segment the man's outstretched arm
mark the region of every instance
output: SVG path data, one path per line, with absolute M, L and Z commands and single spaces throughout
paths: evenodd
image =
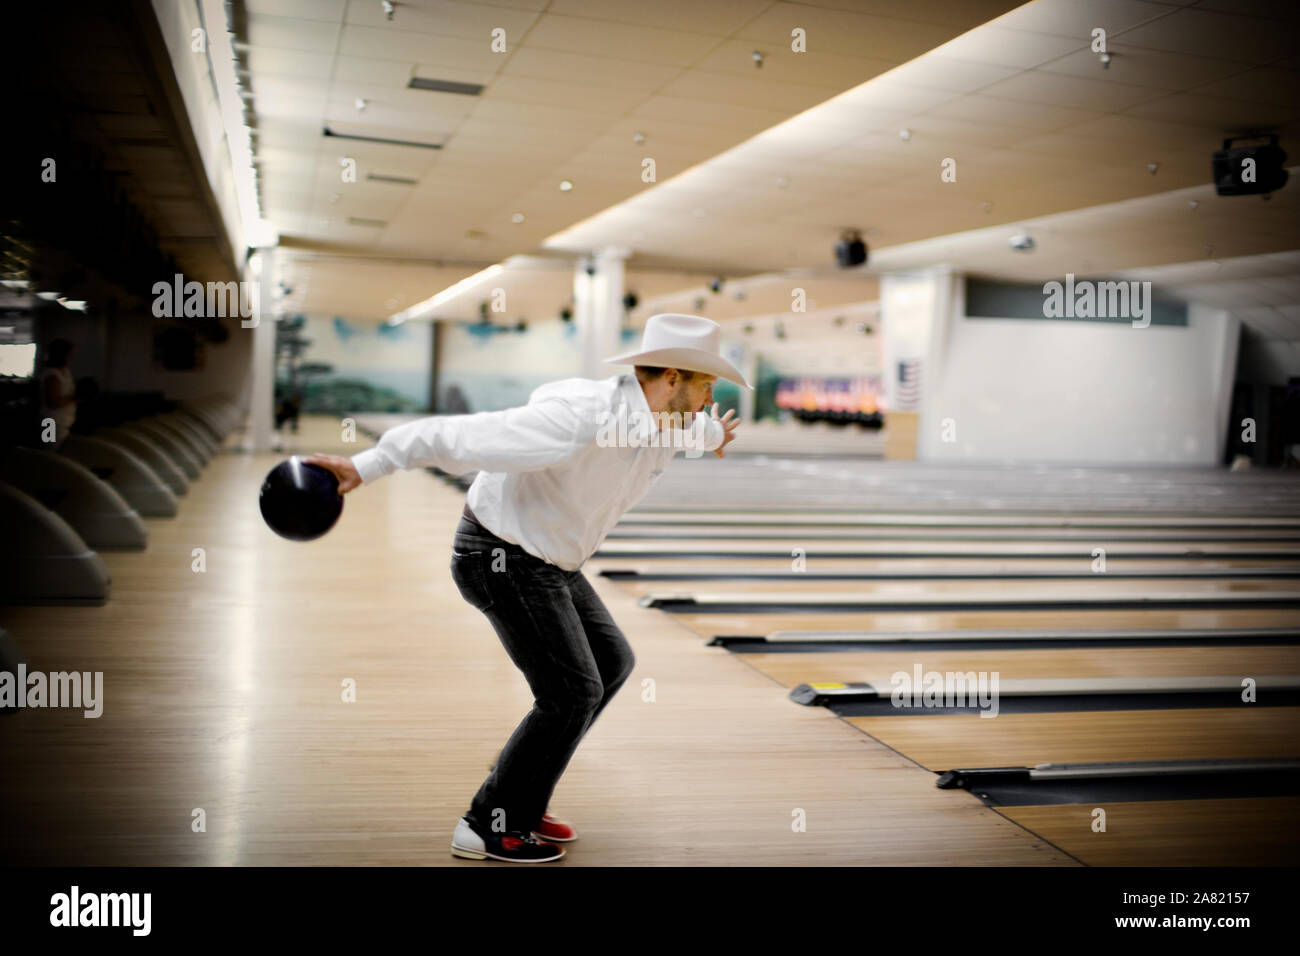
M 397 471 L 422 467 L 436 467 L 454 476 L 475 470 L 522 472 L 538 470 L 556 465 L 573 456 L 596 436 L 594 427 L 568 400 L 553 398 L 506 410 L 454 416 L 430 416 L 386 430 L 375 447 L 352 456 L 312 455 L 303 460 L 329 469 L 339 478 L 341 494 Z

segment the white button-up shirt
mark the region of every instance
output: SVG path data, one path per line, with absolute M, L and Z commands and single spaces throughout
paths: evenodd
M 698 414 L 684 431 L 652 414 L 639 381 L 630 373 L 599 380 L 572 378 L 542 385 L 531 393 L 528 405 L 499 411 L 425 418 L 386 430 L 375 447 L 351 457 L 364 485 L 397 470 L 434 466 L 454 476 L 479 470 L 466 499 L 478 522 L 499 537 L 569 572 L 580 568 L 626 512 L 642 499 L 680 448 L 691 457 L 719 448 L 725 439 L 725 427 L 709 414 Z

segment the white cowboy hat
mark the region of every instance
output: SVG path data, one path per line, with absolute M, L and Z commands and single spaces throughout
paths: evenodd
M 740 371 L 730 362 L 719 354 L 719 324 L 704 317 L 681 314 L 658 314 L 649 318 L 644 329 L 642 346 L 639 351 L 619 355 L 604 360 L 606 364 L 642 365 L 698 371 L 718 376 L 753 390 Z

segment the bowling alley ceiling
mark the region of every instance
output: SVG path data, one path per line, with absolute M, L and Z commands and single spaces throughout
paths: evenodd
M 105 4 L 87 0 L 62 0 L 57 4 L 23 4 L 6 7 L 9 45 L 2 64 L 11 94 L 0 172 L 0 277 L 33 281 L 35 289 L 57 290 L 70 299 L 89 300 L 96 309 L 142 301 L 156 280 L 177 270 L 203 280 L 229 280 L 237 277 L 236 261 L 212 197 L 159 30 L 146 1 L 134 0 Z M 37 43 L 38 37 L 57 37 L 59 42 Z
M 642 182 L 642 159 L 652 157 L 660 183 L 839 93 L 848 90 L 1015 6 L 1013 0 L 916 0 L 904 19 L 888 13 L 892 5 L 828 0 L 796 5 L 757 0 L 667 0 L 504 0 L 499 4 L 400 2 L 390 23 L 377 0 L 242 0 L 241 54 L 253 117 L 263 208 L 289 246 L 338 253 L 487 264 L 537 249 L 548 236 L 652 186 Z M 411 89 L 412 79 L 483 85 L 479 95 Z M 790 31 L 799 26 L 818 38 L 818 56 L 790 53 Z M 431 149 L 324 136 L 325 131 L 441 146 Z M 403 290 L 402 309 L 439 289 L 386 290 L 376 305 Z M 508 53 L 492 53 L 488 37 L 496 27 L 505 31 Z M 357 160 L 356 183 L 341 182 L 339 159 Z M 291 274 L 289 284 L 305 291 L 299 308 L 311 308 L 314 290 Z
M 350 285 L 345 310 L 378 317 L 409 306 L 483 266 L 520 253 L 574 253 L 612 245 L 631 249 L 630 269 L 739 275 L 793 268 L 830 272 L 831 248 L 844 228 L 861 228 L 874 254 L 939 237 L 1155 196 L 1206 186 L 1211 154 L 1229 132 L 1278 131 L 1294 159 L 1300 111 L 1299 5 L 1287 0 L 1040 0 L 1026 5 L 988 0 L 820 0 L 801 4 L 751 0 L 500 0 L 497 4 L 407 1 L 387 20 L 379 0 L 236 0 L 237 48 L 253 121 L 263 209 L 294 253 L 286 277 L 295 310 L 339 312 L 341 298 L 317 292 L 350 273 L 349 256 L 367 259 L 354 273 L 377 275 L 401 261 L 447 272 L 432 281 Z M 1258 199 L 1239 197 L 1231 214 L 1214 217 L 1212 256 L 1259 254 L 1300 246 L 1300 225 L 1257 227 Z M 1187 242 L 1153 243 L 1142 218 L 1101 237 L 1106 248 L 1129 264 L 1188 261 Z M 1107 30 L 1108 66 L 1089 48 L 1095 27 Z M 808 54 L 790 51 L 794 29 L 806 30 Z M 342 182 L 341 158 L 356 159 L 356 182 Z M 940 181 L 942 160 L 955 160 L 956 182 Z M 492 52 L 490 36 L 503 29 L 508 51 Z M 646 157 L 655 160 L 655 183 L 641 181 Z M 1004 249 L 1009 271 L 1030 267 Z

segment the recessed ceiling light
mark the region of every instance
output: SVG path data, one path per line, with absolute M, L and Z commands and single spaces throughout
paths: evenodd
M 901 140 L 905 141 L 909 141 L 912 135 L 911 130 L 907 128 L 904 128 L 899 131 L 899 136 Z
M 525 222 L 525 216 L 521 213 L 516 212 L 511 217 L 513 223 L 519 224 Z
M 571 191 L 573 188 L 573 183 L 568 180 L 563 180 L 559 187 L 561 191 Z
M 634 143 L 639 144 L 644 143 L 646 138 L 643 133 L 638 131 L 633 135 Z
M 48 301 L 53 301 L 59 299 L 62 294 L 56 291 L 39 291 L 35 293 L 38 297 Z

